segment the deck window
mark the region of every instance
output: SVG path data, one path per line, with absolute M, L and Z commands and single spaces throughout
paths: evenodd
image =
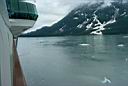
M 38 16 L 35 4 L 29 2 L 29 0 L 27 3 L 27 0 L 23 1 L 24 0 L 6 0 L 7 6 L 9 17 L 9 18 L 16 19 L 25 19 L 32 20 L 36 20 Z

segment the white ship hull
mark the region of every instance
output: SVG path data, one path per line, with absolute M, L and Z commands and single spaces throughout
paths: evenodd
M 13 73 L 12 75 L 13 67 L 13 62 L 12 64 L 13 56 L 13 50 L 12 52 L 13 48 L 13 37 L 10 31 L 9 32 L 9 27 L 6 25 L 4 20 L 1 14 L 0 15 L 0 62 L 1 60 L 0 65 L 0 69 L 1 75 L 0 74 L 1 78 L 0 76 L 1 80 L 1 81 L 0 85 L 1 84 L 0 86 L 12 86 L 12 77 Z
M 36 20 L 37 15 L 32 21 L 32 17 L 31 20 L 26 18 L 27 19 L 10 19 L 9 16 L 9 12 L 8 12 L 6 0 L 0 0 L 0 86 L 26 86 L 26 83 L 22 70 L 19 59 L 17 52 L 15 43 L 14 38 L 17 38 L 18 35 L 25 30 L 33 26 Z M 7 1 L 11 1 L 12 0 L 7 0 Z M 29 23 L 24 23 L 27 22 Z

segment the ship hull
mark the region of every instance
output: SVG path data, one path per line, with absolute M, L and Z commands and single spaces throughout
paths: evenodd
M 14 38 L 11 31 L 10 30 L 10 26 L 9 21 L 8 14 L 5 2 L 5 0 L 1 0 L 0 3 L 1 1 L 0 6 L 0 86 L 26 86 L 26 82 L 22 71 L 19 59 L 16 48 L 15 43 L 13 38 Z

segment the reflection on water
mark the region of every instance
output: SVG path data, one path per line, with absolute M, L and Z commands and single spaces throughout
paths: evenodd
M 127 78 L 128 76 L 128 38 L 127 36 L 119 35 L 108 35 L 106 36 L 77 36 L 57 37 L 52 37 L 32 38 L 20 38 L 19 40 L 18 49 L 20 57 L 21 62 L 25 73 L 28 85 L 29 86 L 128 86 Z

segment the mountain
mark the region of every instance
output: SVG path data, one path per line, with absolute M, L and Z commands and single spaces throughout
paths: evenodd
M 87 4 L 81 5 L 77 7 L 73 10 L 66 16 L 61 20 L 50 27 L 43 27 L 40 29 L 36 31 L 22 35 L 23 36 L 36 36 L 34 37 L 43 36 L 53 36 L 70 35 L 81 35 L 98 34 L 127 34 L 128 32 L 128 3 L 114 2 L 110 2 L 112 3 L 107 4 L 104 2 L 99 2 L 99 3 Z

